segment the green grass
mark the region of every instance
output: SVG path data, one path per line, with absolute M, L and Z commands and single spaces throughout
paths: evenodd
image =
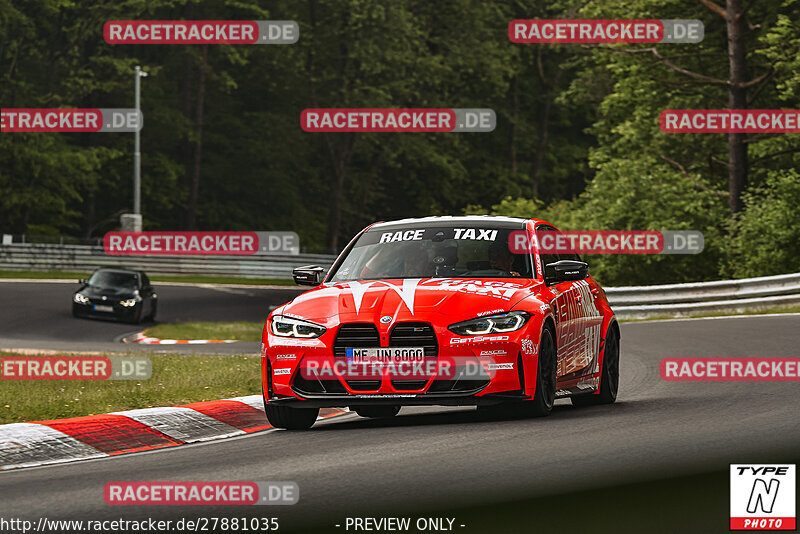
M 741 316 L 780 313 L 800 313 L 800 306 L 785 306 L 781 307 L 766 307 L 736 312 L 708 312 L 683 315 L 661 315 L 640 319 L 620 319 L 620 322 L 637 322 L 674 319 L 697 318 L 733 316 L 743 315 Z
M 261 393 L 260 358 L 256 355 L 213 356 L 201 355 L 151 354 L 152 376 L 149 380 L 111 380 L 61 381 L 53 380 L 31 381 L 0 381 L 0 424 L 83 416 L 122 410 L 162 406 L 170 406 Z M 12 355 L 7 352 L 0 352 L 0 357 Z
M 294 281 L 290 279 L 256 278 L 244 278 L 228 276 L 196 276 L 189 275 L 185 276 L 150 276 L 151 280 L 155 282 L 176 282 L 198 284 L 228 284 L 251 285 L 279 285 L 295 287 Z M 52 279 L 73 279 L 76 281 L 83 278 L 88 278 L 91 273 L 81 273 L 58 271 L 0 271 L 0 278 Z
M 186 323 L 160 324 L 146 330 L 145 335 L 162 339 L 219 339 L 245 341 L 260 341 L 264 322 L 188 322 Z

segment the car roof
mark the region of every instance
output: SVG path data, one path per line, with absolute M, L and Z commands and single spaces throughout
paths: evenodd
M 435 226 L 441 224 L 445 225 L 470 223 L 468 224 L 485 224 L 493 226 L 513 227 L 524 228 L 529 219 L 511 217 L 484 215 L 471 215 L 469 216 L 433 216 L 418 218 L 410 218 L 376 223 L 369 227 L 370 230 L 412 225 L 427 226 Z
M 108 268 L 102 267 L 104 268 L 99 268 L 94 271 L 97 272 L 113 272 L 129 274 L 144 274 L 144 272 L 142 271 L 130 269 L 120 268 Z

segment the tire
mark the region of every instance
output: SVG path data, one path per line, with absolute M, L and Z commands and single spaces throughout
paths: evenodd
M 319 408 L 296 408 L 266 404 L 265 409 L 266 416 L 268 420 L 273 427 L 289 430 L 306 430 L 310 429 L 317 419 L 319 412 Z
M 557 372 L 557 349 L 555 345 L 553 331 L 547 326 L 542 332 L 540 342 L 537 369 L 536 387 L 533 399 L 525 402 L 521 405 L 524 415 L 532 417 L 542 417 L 550 414 L 554 405 L 556 388 Z
M 596 394 L 572 397 L 571 401 L 574 406 L 589 406 L 615 403 L 619 384 L 619 337 L 615 328 L 609 328 L 604 349 L 602 374 L 601 375 L 599 392 Z
M 400 410 L 400 406 L 360 406 L 351 408 L 360 416 L 367 418 L 390 418 L 396 416 Z
M 157 308 L 157 303 L 153 301 L 151 312 L 148 317 L 148 321 L 151 322 L 155 322 L 156 318 Z

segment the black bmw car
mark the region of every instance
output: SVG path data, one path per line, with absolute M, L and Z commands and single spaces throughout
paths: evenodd
M 152 321 L 155 317 L 157 308 L 157 296 L 146 274 L 142 271 L 107 268 L 102 268 L 95 271 L 88 280 L 80 280 L 82 287 L 74 293 L 72 308 L 74 317 L 88 317 L 117 319 L 130 322 L 138 323 L 148 319 Z

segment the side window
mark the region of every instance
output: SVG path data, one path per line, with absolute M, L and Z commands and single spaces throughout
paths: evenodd
M 560 258 L 558 254 L 544 253 L 546 254 L 540 254 L 540 257 L 542 265 L 543 270 L 548 264 L 556 262 L 564 258 Z M 537 237 L 541 242 L 542 237 L 541 232 L 554 232 L 557 230 L 553 227 L 548 225 L 540 225 L 535 229 Z
M 141 277 L 142 281 L 142 286 L 145 287 L 152 285 L 148 277 L 145 273 L 142 273 Z
M 557 261 L 564 260 L 582 261 L 579 255 L 574 252 L 567 252 L 563 251 L 557 254 L 541 254 L 543 266 Z M 542 225 L 536 228 L 537 232 L 559 232 L 554 227 L 547 225 Z

